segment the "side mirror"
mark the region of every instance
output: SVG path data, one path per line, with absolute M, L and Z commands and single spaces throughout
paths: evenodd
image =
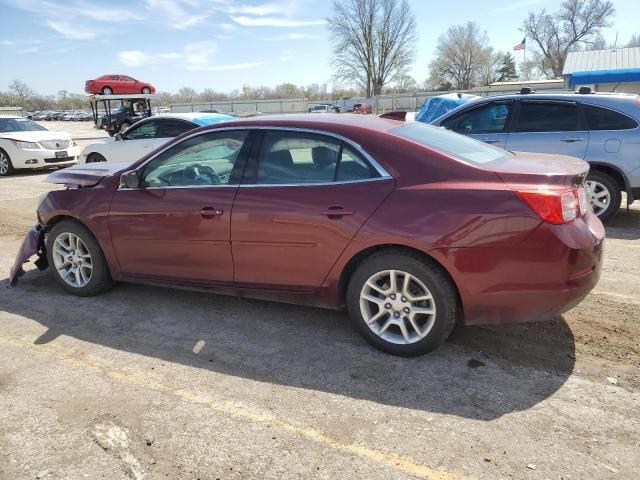
M 115 137 L 115 141 L 123 141 L 123 137 L 121 133 L 117 133 L 116 135 L 115 133 L 114 139 Z
M 127 188 L 131 189 L 138 188 L 140 184 L 140 181 L 138 176 L 138 172 L 134 170 L 121 174 L 120 179 L 120 188 Z

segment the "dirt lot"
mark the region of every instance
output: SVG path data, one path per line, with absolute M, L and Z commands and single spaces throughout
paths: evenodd
M 443 349 L 418 359 L 393 358 L 369 348 L 350 327 L 342 313 L 142 286 L 122 285 L 99 298 L 83 299 L 68 296 L 53 284 L 47 273 L 29 270 L 17 288 L 7 288 L 8 269 L 25 230 L 34 223 L 37 197 L 49 189 L 44 173 L 28 173 L 0 180 L 0 479 L 133 479 L 355 478 L 378 479 L 413 478 L 446 479 L 638 479 L 640 470 L 640 207 L 620 212 L 607 230 L 606 261 L 601 284 L 582 304 L 555 322 L 503 327 L 458 329 Z

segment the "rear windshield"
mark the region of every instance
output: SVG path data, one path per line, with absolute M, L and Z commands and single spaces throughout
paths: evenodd
M 25 118 L 0 118 L 0 132 L 13 132 L 36 131 L 46 131 L 47 129 L 32 121 Z
M 414 122 L 391 130 L 393 134 L 400 136 L 447 154 L 464 161 L 477 164 L 483 164 L 511 156 L 509 152 L 459 134 L 451 132 L 443 128 L 431 126 L 418 122 Z

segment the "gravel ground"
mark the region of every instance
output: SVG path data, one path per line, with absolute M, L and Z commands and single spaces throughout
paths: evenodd
M 343 313 L 143 286 L 121 285 L 99 298 L 71 298 L 54 285 L 46 272 L 28 271 L 17 288 L 8 288 L 8 271 L 24 232 L 34 221 L 37 198 L 53 186 L 41 182 L 47 174 L 39 172 L 0 178 L 0 479 L 244 479 L 355 478 L 378 479 L 415 478 L 442 479 L 640 479 L 640 207 L 620 212 L 608 228 L 605 267 L 600 285 L 583 303 L 554 322 L 503 327 L 459 328 L 448 343 L 431 355 L 414 359 L 395 358 L 373 350 L 350 328 Z

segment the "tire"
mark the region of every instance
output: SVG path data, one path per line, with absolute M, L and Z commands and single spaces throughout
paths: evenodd
M 0 149 L 0 176 L 9 176 L 14 172 L 14 168 L 12 164 L 11 160 L 8 154 L 4 150 Z
M 85 297 L 94 296 L 109 290 L 114 284 L 109 272 L 107 264 L 101 249 L 94 237 L 85 227 L 73 220 L 64 220 L 54 225 L 47 237 L 47 257 L 53 278 L 65 290 L 73 295 Z M 81 240 L 80 245 L 69 239 L 69 235 Z M 77 267 L 81 263 L 85 265 L 90 264 L 91 268 Z M 65 271 L 69 272 L 64 279 L 61 274 Z M 72 263 L 69 265 L 69 257 Z
M 94 163 L 105 162 L 107 161 L 105 157 L 98 153 L 93 153 L 89 154 L 87 158 L 86 163 Z
M 113 92 L 112 88 L 108 87 L 103 87 L 102 92 L 103 95 L 112 95 L 113 93 Z
M 617 213 L 620 207 L 622 198 L 620 187 L 614 178 L 604 172 L 598 171 L 592 171 L 588 174 L 587 183 L 589 187 L 589 196 L 592 208 L 594 212 L 603 223 L 606 222 Z M 602 205 L 604 200 L 604 208 Z
M 143 89 L 142 87 L 141 93 L 144 94 L 150 94 L 151 92 L 149 88 L 148 87 L 144 87 Z
M 347 286 L 346 299 L 348 313 L 355 327 L 368 343 L 382 351 L 394 355 L 410 357 L 430 353 L 446 340 L 455 326 L 458 310 L 458 300 L 457 291 L 446 273 L 437 265 L 426 261 L 419 256 L 395 251 L 388 251 L 375 254 L 363 261 L 351 277 Z M 419 301 L 413 301 L 405 296 L 405 291 L 402 287 L 407 274 L 410 278 L 410 293 L 417 300 L 422 297 L 429 298 Z M 395 272 L 398 288 L 394 294 L 382 294 L 381 290 L 389 291 L 391 271 Z M 367 293 L 365 289 L 378 299 L 374 302 L 361 299 L 361 294 Z M 371 322 L 372 327 L 368 326 L 365 317 L 372 318 L 381 315 L 379 320 Z M 408 313 L 413 311 L 414 322 L 410 322 Z M 373 291 L 369 286 L 372 282 L 379 288 Z M 389 320 L 397 322 L 392 324 L 385 329 L 385 325 Z M 416 312 L 419 308 L 432 313 Z M 401 329 L 399 323 L 403 323 L 405 330 Z M 421 331 L 413 329 L 414 323 Z M 404 332 L 410 337 L 408 342 Z
M 124 133 L 131 125 L 131 124 L 127 122 L 123 122 L 120 126 L 119 131 L 119 133 Z

